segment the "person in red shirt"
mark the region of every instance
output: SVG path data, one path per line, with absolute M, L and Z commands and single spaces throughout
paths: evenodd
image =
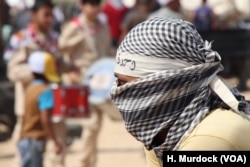
M 112 43 L 114 47 L 117 47 L 118 45 L 118 41 L 120 37 L 121 33 L 121 23 L 124 17 L 128 11 L 128 8 L 123 5 L 122 0 L 109 0 L 104 4 L 103 9 L 103 13 L 105 13 L 108 19 L 109 29 L 110 27 L 110 32 L 112 39 Z

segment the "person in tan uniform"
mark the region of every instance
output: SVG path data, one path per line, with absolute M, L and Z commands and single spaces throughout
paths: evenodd
M 65 53 L 64 57 L 67 60 L 74 63 L 81 71 L 81 75 L 85 73 L 87 68 L 95 61 L 101 58 L 107 57 L 111 57 L 115 54 L 111 44 L 111 38 L 109 32 L 108 26 L 100 17 L 100 9 L 101 9 L 99 0 L 82 0 L 82 7 L 81 5 L 82 13 L 78 17 L 74 18 L 65 26 L 59 39 L 59 49 Z M 67 76 L 65 78 L 67 83 L 72 83 Z M 83 81 L 79 80 L 80 84 Z
M 4 57 L 7 62 L 7 73 L 8 77 L 11 81 L 15 83 L 15 110 L 18 120 L 13 135 L 13 139 L 15 143 L 19 139 L 20 127 L 22 121 L 22 117 L 24 113 L 24 94 L 26 87 L 32 80 L 32 73 L 27 63 L 28 56 L 35 51 L 44 51 L 48 52 L 54 56 L 57 60 L 58 64 L 58 70 L 62 72 L 64 71 L 71 70 L 73 66 L 64 62 L 60 56 L 57 45 L 58 38 L 58 34 L 50 29 L 53 23 L 53 4 L 48 0 L 41 1 L 36 1 L 31 11 L 31 15 L 32 21 L 27 27 L 27 28 L 18 32 L 11 37 L 9 45 L 4 53 Z M 65 147 L 65 143 L 66 133 L 65 124 L 63 120 L 59 120 L 53 124 L 56 129 L 57 135 Z M 17 155 L 15 159 L 15 166 L 19 166 L 19 155 L 17 151 Z M 58 162 L 59 166 L 63 166 L 64 154 L 61 154 L 60 162 Z
M 64 76 L 64 82 L 70 84 L 84 84 L 84 80 L 86 73 L 88 69 L 93 63 L 102 58 L 114 56 L 114 49 L 112 48 L 111 37 L 109 33 L 108 25 L 100 19 L 100 15 L 101 5 L 100 7 L 101 0 L 81 0 L 81 9 L 82 11 L 79 17 L 72 19 L 64 28 L 60 37 L 59 42 L 59 46 L 61 50 L 65 52 L 65 58 L 70 62 L 71 62 L 81 70 L 79 74 L 74 73 L 70 73 Z M 82 138 L 83 146 L 83 154 L 78 165 L 82 167 L 90 167 L 95 166 L 96 161 L 97 149 L 97 140 L 100 129 L 103 116 L 104 112 L 108 110 L 113 110 L 114 105 L 110 100 L 106 100 L 100 104 L 94 104 L 90 102 L 91 110 L 91 117 L 83 122 L 84 129 Z M 100 107 L 105 106 L 107 107 Z

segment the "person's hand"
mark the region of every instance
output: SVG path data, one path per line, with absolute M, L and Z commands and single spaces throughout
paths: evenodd
M 57 143 L 55 143 L 55 153 L 58 155 L 62 153 L 63 151 L 63 146 L 61 144 Z

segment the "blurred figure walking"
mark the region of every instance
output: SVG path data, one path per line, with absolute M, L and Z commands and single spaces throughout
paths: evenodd
M 128 8 L 124 6 L 122 0 L 108 0 L 104 5 L 103 9 L 103 13 L 107 16 L 108 20 L 108 21 L 110 32 L 112 39 L 112 43 L 115 48 L 119 47 L 118 46 L 118 42 L 121 35 L 121 24 L 125 16 L 128 11 Z
M 30 54 L 28 60 L 28 65 L 32 72 L 33 78 L 34 78 L 25 91 L 25 110 L 22 123 L 21 130 L 20 139 L 18 143 L 18 147 L 21 157 L 21 167 L 43 167 L 43 154 L 45 150 L 46 143 L 47 137 L 51 138 L 55 146 L 55 150 L 56 154 L 60 154 L 63 150 L 63 148 L 61 143 L 56 135 L 55 130 L 51 121 L 51 113 L 54 106 L 54 101 L 52 89 L 49 88 L 49 83 L 55 83 L 60 82 L 60 78 L 56 71 L 56 62 L 54 58 L 51 54 L 45 52 L 37 51 Z
M 121 26 L 122 30 L 122 35 L 121 33 L 120 41 L 122 41 L 129 31 L 137 25 L 142 22 L 146 20 L 151 12 L 152 12 L 154 5 L 154 0 L 136 0 L 135 6 L 131 9 L 130 10 L 124 19 Z
M 193 14 L 192 19 L 191 19 L 195 26 L 198 31 L 208 31 L 216 28 L 216 17 L 212 9 L 212 8 L 207 5 L 207 0 L 202 0 L 202 5 L 195 10 Z
M 180 0 L 162 0 L 161 3 L 163 6 L 158 10 L 152 13 L 149 17 L 149 18 L 158 17 L 167 17 L 174 18 L 185 19 L 184 15 L 181 10 L 181 7 Z
M 94 87 L 99 85 L 102 87 L 106 87 L 105 83 L 109 83 L 108 77 L 105 81 L 105 75 L 99 75 L 99 77 L 93 76 L 89 78 L 88 70 L 91 65 L 101 58 L 114 57 L 115 53 L 111 41 L 111 37 L 109 33 L 108 25 L 104 21 L 100 19 L 101 4 L 101 0 L 81 0 L 81 7 L 82 13 L 77 17 L 71 20 L 65 27 L 59 40 L 59 46 L 61 50 L 65 52 L 65 59 L 72 63 L 80 69 L 80 73 L 69 73 L 64 76 L 64 83 L 71 85 L 82 85 L 91 78 L 91 82 L 97 82 Z M 82 136 L 83 152 L 79 161 L 78 166 L 83 167 L 91 167 L 95 166 L 97 158 L 97 140 L 100 129 L 103 116 L 103 110 L 107 111 L 111 111 L 114 107 L 113 103 L 105 98 L 102 99 L 102 95 L 100 95 L 101 101 L 95 102 L 90 99 L 91 115 L 89 119 L 84 121 L 83 122 L 84 131 Z M 113 104 L 113 108 L 108 106 L 112 106 Z M 93 94 L 90 96 L 93 97 Z

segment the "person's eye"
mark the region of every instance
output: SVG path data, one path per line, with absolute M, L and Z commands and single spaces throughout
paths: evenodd
M 116 82 L 117 86 L 121 86 L 125 84 L 126 84 L 126 82 L 119 79 L 117 79 Z

